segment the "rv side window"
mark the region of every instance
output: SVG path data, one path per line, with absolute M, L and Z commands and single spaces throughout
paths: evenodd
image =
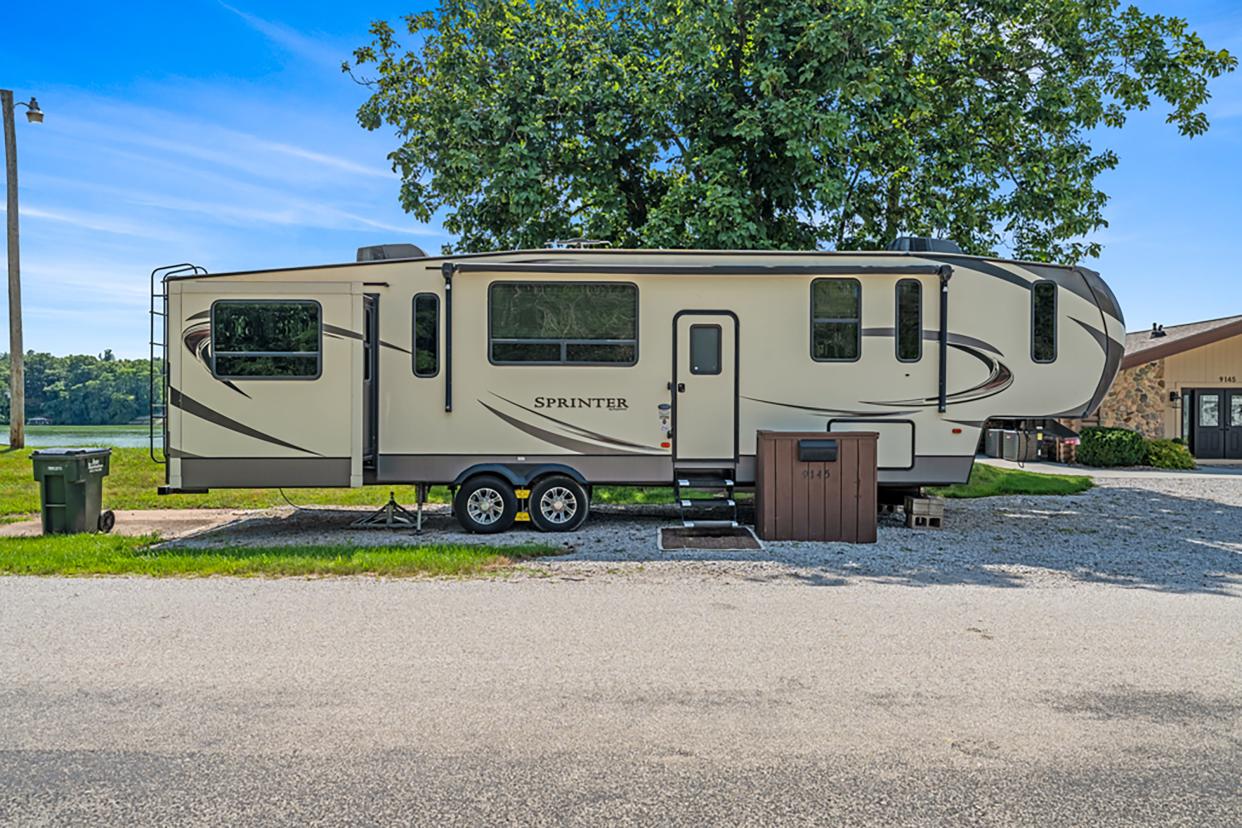
M 815 361 L 853 361 L 859 359 L 861 347 L 861 283 L 855 279 L 819 279 L 812 282 L 812 321 L 811 354 Z
M 1040 281 L 1033 284 L 1031 291 L 1032 308 L 1031 313 L 1032 359 L 1036 362 L 1046 363 L 1055 361 L 1057 354 L 1056 329 L 1057 299 L 1056 295 L 1057 287 L 1054 281 Z
M 489 288 L 489 345 L 491 362 L 498 364 L 558 364 L 633 365 L 637 360 L 637 287 L 631 284 L 615 283 L 538 283 L 494 282 Z
M 439 298 L 435 293 L 418 293 L 413 300 L 413 372 L 416 377 L 433 377 L 437 375 L 439 366 L 438 362 Z
M 897 360 L 904 362 L 915 362 L 922 358 L 922 314 L 921 283 L 913 279 L 901 279 L 896 286 L 896 316 L 895 335 Z
M 321 339 L 321 306 L 314 301 L 253 300 L 220 300 L 211 307 L 211 348 L 214 376 L 226 379 L 298 379 L 317 378 L 320 373 Z

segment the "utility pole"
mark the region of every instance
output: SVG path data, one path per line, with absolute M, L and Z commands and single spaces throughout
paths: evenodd
M 0 106 L 3 116 L 7 193 L 6 209 L 9 318 L 10 328 L 10 448 L 24 448 L 25 443 L 24 352 L 23 345 L 21 303 L 17 163 L 13 91 L 0 89 Z M 32 123 L 41 123 L 44 116 L 33 96 L 30 102 L 18 104 L 27 108 L 27 118 Z

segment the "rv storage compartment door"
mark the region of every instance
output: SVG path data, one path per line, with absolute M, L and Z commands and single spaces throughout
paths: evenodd
M 260 281 L 262 273 L 243 281 L 221 278 L 170 282 L 173 316 L 170 320 L 169 444 L 170 480 L 180 488 L 339 486 L 359 486 L 362 482 L 363 296 L 359 285 L 341 282 Z
M 907 470 L 914 467 L 914 423 L 908 420 L 902 421 L 854 419 L 833 419 L 828 422 L 828 431 L 837 432 L 870 432 L 878 434 L 878 469 L 883 470 Z

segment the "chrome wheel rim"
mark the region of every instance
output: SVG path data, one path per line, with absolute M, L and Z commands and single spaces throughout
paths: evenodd
M 541 516 L 551 524 L 562 525 L 569 522 L 575 517 L 578 510 L 578 501 L 574 493 L 566 487 L 550 487 L 541 497 L 539 505 Z
M 472 520 L 481 525 L 490 525 L 496 523 L 503 516 L 505 507 L 503 498 L 497 490 L 487 487 L 482 487 L 471 493 L 466 504 L 467 513 Z

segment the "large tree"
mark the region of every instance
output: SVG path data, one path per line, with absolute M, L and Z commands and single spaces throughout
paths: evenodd
M 1003 244 L 1017 256 L 1074 260 L 1099 251 L 1085 236 L 1106 225 L 1097 177 L 1119 161 L 1102 143 L 1104 127 L 1122 127 L 1128 114 L 1160 101 L 1172 126 L 1188 137 L 1205 132 L 1209 80 L 1236 68 L 1234 56 L 1210 48 L 1179 18 L 1148 14 L 1111 0 L 442 0 L 439 10 L 406 17 L 407 46 L 387 22 L 373 23 L 372 38 L 343 68 L 373 90 L 357 114 L 364 128 L 394 127 L 401 143 L 391 155 L 404 208 L 424 222 L 440 209 L 460 251 L 542 245 L 548 239 L 586 235 L 626 246 L 733 248 L 876 248 L 901 233 L 950 236 L 971 252 L 991 253 Z

